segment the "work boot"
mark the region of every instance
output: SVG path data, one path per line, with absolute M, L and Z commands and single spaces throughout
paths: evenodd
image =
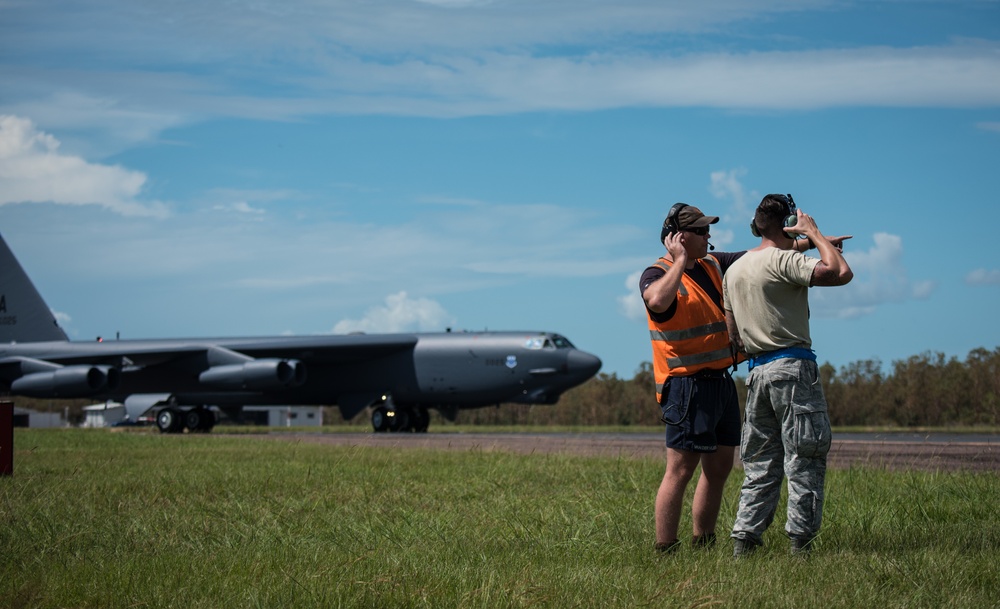
M 706 533 L 699 536 L 694 536 L 692 540 L 692 546 L 696 548 L 709 548 L 714 546 L 717 540 L 715 532 L 709 532 L 711 533 Z
M 807 559 L 810 554 L 812 547 L 813 538 L 805 538 L 791 537 L 791 554 Z
M 743 558 L 751 555 L 762 545 L 750 539 L 738 539 L 734 539 L 734 558 Z
M 676 552 L 682 546 L 681 542 L 677 539 L 669 542 L 661 543 L 656 543 L 654 547 L 656 551 L 662 553 L 667 554 L 671 554 Z

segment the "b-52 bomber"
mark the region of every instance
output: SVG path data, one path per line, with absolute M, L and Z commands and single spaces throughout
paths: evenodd
M 238 420 L 244 405 L 336 405 L 346 420 L 372 406 L 371 422 L 375 431 L 427 431 L 431 408 L 453 421 L 459 410 L 507 403 L 556 404 L 562 393 L 596 375 L 602 360 L 576 348 L 563 335 L 547 332 L 455 332 L 146 340 L 70 341 L 8 246 L 0 236 L 0 393 L 41 398 L 87 398 L 122 401 L 132 421 L 152 410 L 160 432 L 210 431 L 216 422 L 213 406 Z

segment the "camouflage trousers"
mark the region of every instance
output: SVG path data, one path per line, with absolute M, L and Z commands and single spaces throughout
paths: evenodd
M 754 367 L 747 378 L 748 395 L 740 448 L 745 474 L 732 537 L 761 544 L 762 536 L 773 520 L 779 500 L 783 476 L 788 479 L 788 493 L 786 530 L 789 537 L 810 540 L 818 535 L 821 525 L 827 455 L 831 445 L 831 431 L 826 401 L 821 386 L 816 362 L 804 359 L 784 358 Z

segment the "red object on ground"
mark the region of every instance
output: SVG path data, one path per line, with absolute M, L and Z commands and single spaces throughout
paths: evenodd
M 4 400 L 0 400 L 0 475 L 13 475 L 13 402 Z

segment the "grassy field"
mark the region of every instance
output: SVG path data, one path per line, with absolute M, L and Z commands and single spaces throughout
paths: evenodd
M 765 549 L 750 560 L 734 561 L 723 529 L 717 547 L 658 556 L 652 549 L 652 501 L 663 470 L 659 460 L 631 460 L 555 455 L 517 455 L 478 451 L 387 451 L 268 441 L 255 438 L 108 432 L 104 430 L 18 430 L 15 435 L 15 476 L 0 478 L 0 607 L 651 607 L 996 607 L 1000 596 L 1000 569 L 996 568 L 1000 536 L 1000 484 L 997 473 L 897 473 L 860 469 L 830 472 L 822 540 L 808 562 L 788 556 L 781 514 L 767 535 Z M 739 472 L 730 479 L 722 522 L 732 523 L 739 485 Z

